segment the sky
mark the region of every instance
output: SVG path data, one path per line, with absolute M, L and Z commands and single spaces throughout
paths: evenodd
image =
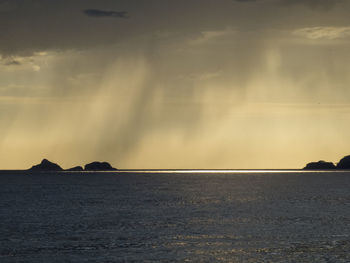
M 350 1 L 345 0 L 75 0 L 0 0 L 0 169 L 26 169 L 46 158 L 68 168 L 94 161 L 107 161 L 121 169 L 171 168 L 176 169 L 261 169 L 302 168 L 307 162 L 322 160 L 337 162 L 344 156 L 350 154 Z

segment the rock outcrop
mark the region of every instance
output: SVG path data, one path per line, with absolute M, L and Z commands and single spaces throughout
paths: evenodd
M 87 164 L 84 166 L 84 170 L 89 171 L 113 171 L 117 170 L 117 169 L 113 167 L 107 162 L 94 162 Z
M 336 169 L 336 167 L 332 162 L 328 162 L 321 160 L 322 161 L 308 163 L 303 169 L 306 170 L 321 170 Z
M 51 162 L 46 159 L 43 159 L 40 164 L 32 166 L 29 170 L 34 171 L 63 171 L 63 170 L 58 164 L 54 163 Z
M 83 171 L 84 170 L 81 166 L 77 166 L 72 168 L 66 169 L 66 171 Z
M 337 165 L 337 169 L 350 169 L 350 155 L 348 156 L 346 156 L 341 159 Z

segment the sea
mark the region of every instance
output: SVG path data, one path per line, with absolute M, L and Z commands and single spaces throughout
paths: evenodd
M 0 171 L 0 262 L 199 262 L 350 262 L 350 172 L 342 171 L 256 170 L 144 170 L 127 170 L 114 172 L 50 172 Z

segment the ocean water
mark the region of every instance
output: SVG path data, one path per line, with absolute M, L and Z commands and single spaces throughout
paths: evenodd
M 37 173 L 2 171 L 0 175 L 0 262 L 273 262 L 350 262 L 350 172 L 299 172 L 295 171 L 253 172 L 245 171 L 210 173 L 191 171 L 184 173 L 169 172 L 85 173 Z

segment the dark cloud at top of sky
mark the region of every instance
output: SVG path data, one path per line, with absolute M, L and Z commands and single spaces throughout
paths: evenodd
M 73 1 L 63 0 L 58 1 L 36 0 L 0 0 L 0 54 L 5 57 L 15 55 L 30 56 L 35 52 L 50 50 L 58 50 L 81 49 L 128 42 L 132 40 L 136 43 L 141 43 L 140 39 L 147 39 L 156 43 L 158 35 L 169 36 L 175 34 L 184 41 L 190 36 L 197 36 L 205 32 L 220 32 L 226 29 L 231 28 L 241 32 L 257 32 L 257 37 L 261 37 L 260 32 L 273 29 L 298 28 L 317 26 L 348 26 L 348 11 L 350 7 L 350 1 L 334 0 L 222 0 L 140 0 L 136 1 L 124 0 L 77 0 Z M 310 11 L 329 9 L 326 15 Z M 344 7 L 331 9 L 334 5 L 339 3 Z M 132 13 L 132 19 L 126 19 L 130 13 Z
M 1 0 L 0 1 L 0 14 L 6 13 L 18 7 L 17 3 L 15 1 Z
M 124 11 L 109 11 L 94 9 L 87 9 L 83 11 L 87 16 L 94 17 L 99 17 L 97 18 L 104 17 L 123 18 L 128 18 L 128 13 Z

